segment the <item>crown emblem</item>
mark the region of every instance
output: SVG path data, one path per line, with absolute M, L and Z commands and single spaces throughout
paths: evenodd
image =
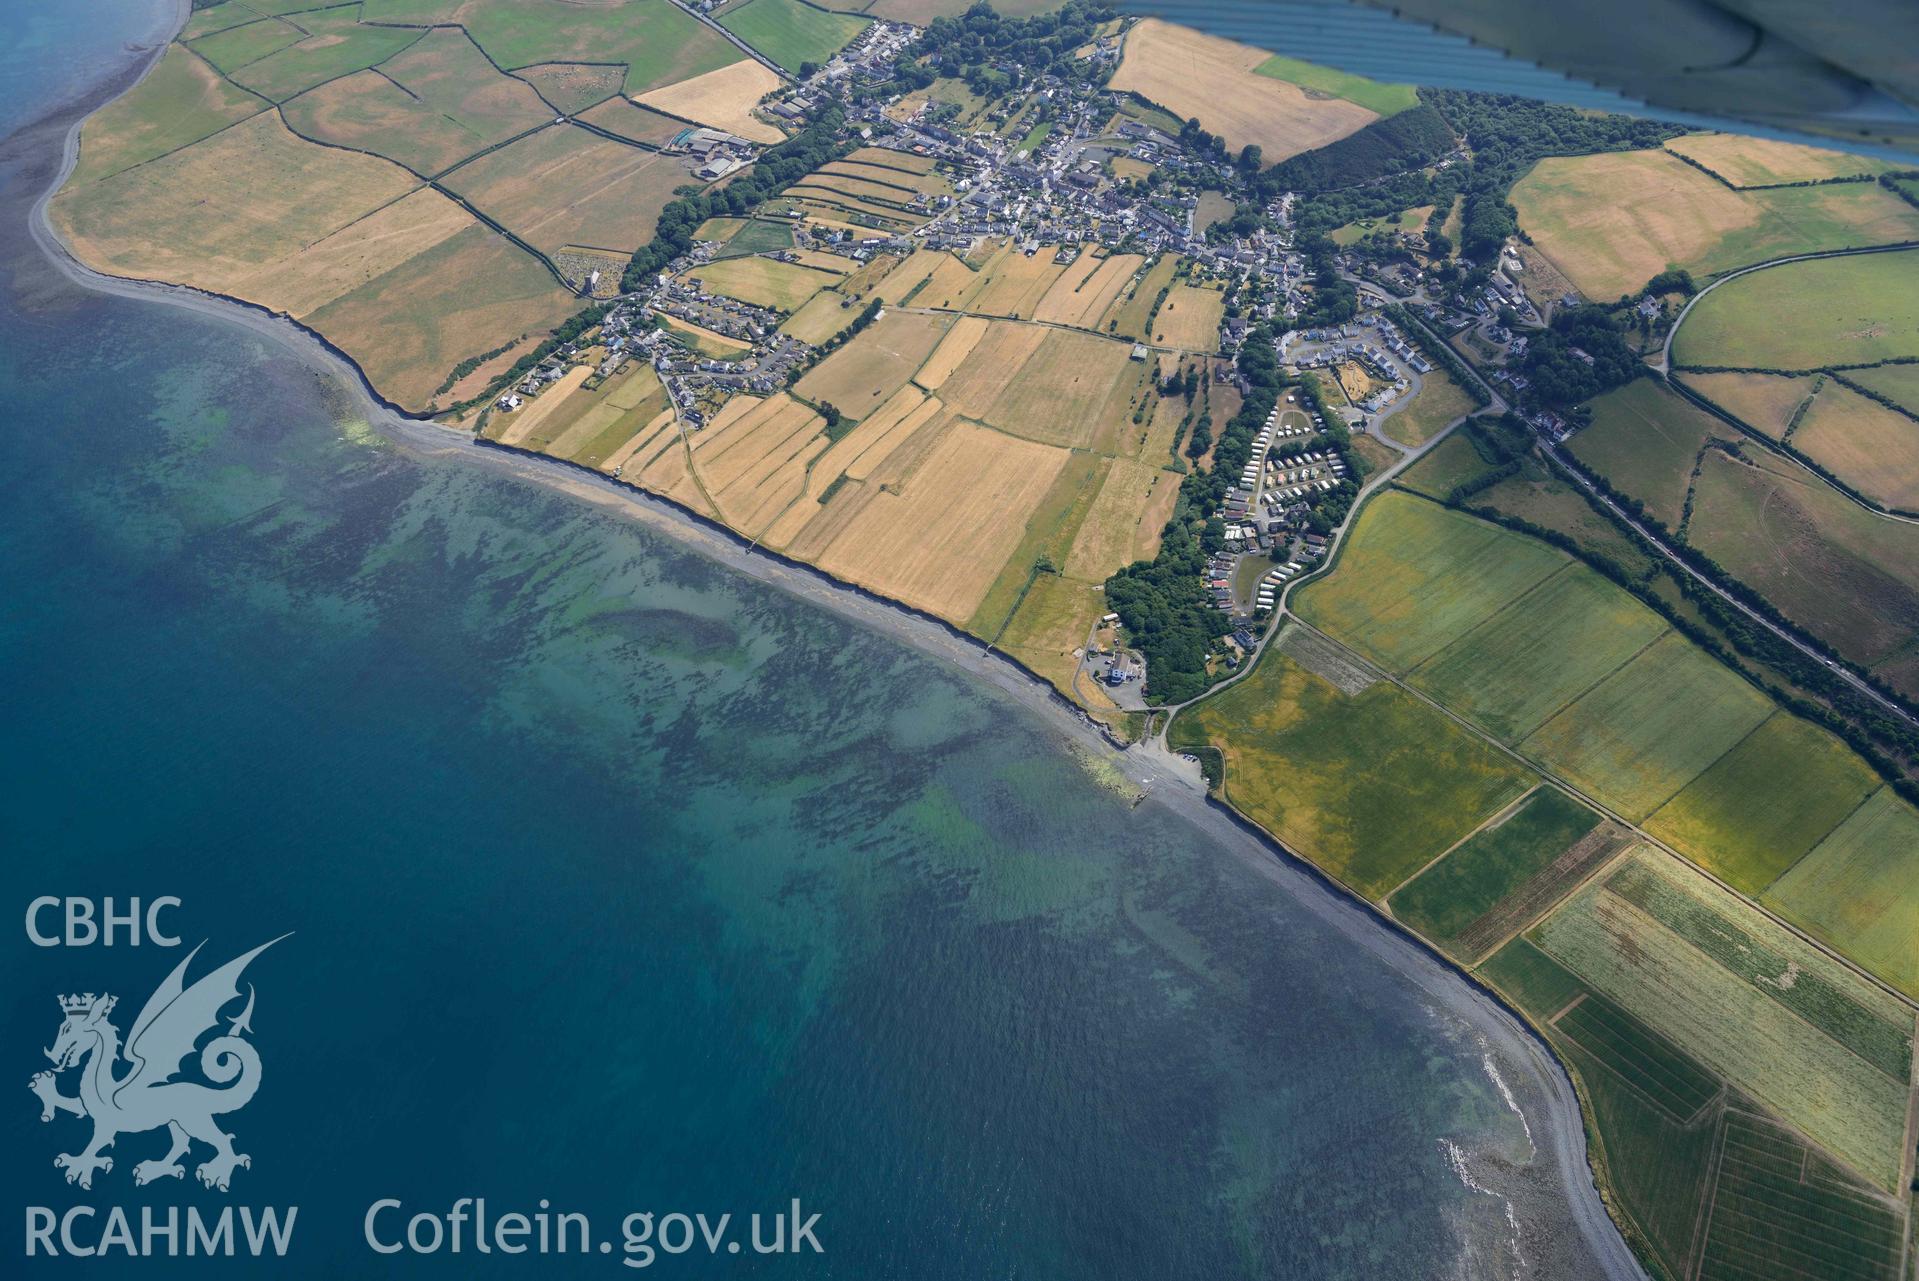
M 60 996 L 60 1003 L 64 1013 L 70 1015 L 86 1013 L 92 1009 L 96 1000 L 95 994 L 89 993 Z M 101 1013 L 110 1012 L 117 999 L 109 996 L 105 998 Z

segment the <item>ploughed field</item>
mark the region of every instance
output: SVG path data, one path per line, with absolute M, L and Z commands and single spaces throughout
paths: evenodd
M 1479 974 L 1540 1026 L 1579 1081 L 1602 1178 L 1630 1236 L 1672 1276 L 1897 1277 L 1908 1227 L 1913 1044 L 1919 971 L 1919 815 L 1838 739 L 1779 708 L 1620 588 L 1557 549 L 1403 490 L 1387 490 L 1364 507 L 1331 572 L 1295 592 L 1293 621 L 1248 677 L 1178 714 L 1169 733 L 1175 748 L 1218 752 L 1223 797 L 1298 853 Z M 1476 458 L 1437 461 L 1469 479 Z

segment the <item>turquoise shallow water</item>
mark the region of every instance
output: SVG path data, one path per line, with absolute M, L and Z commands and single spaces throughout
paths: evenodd
M 181 897 L 170 923 L 216 961 L 290 930 L 251 970 L 265 1084 L 228 1126 L 255 1160 L 226 1195 L 183 1182 L 133 1189 L 130 1166 L 160 1151 L 155 1135 L 128 1136 L 91 1195 L 65 1186 L 50 1161 L 84 1132 L 73 1117 L 44 1127 L 24 1090 L 0 1111 L 0 1202 L 16 1225 L 24 1205 L 300 1206 L 287 1275 L 620 1274 L 602 1257 L 383 1259 L 362 1244 L 361 1215 L 380 1196 L 432 1211 L 480 1194 L 499 1210 L 580 1209 L 609 1237 L 625 1211 L 771 1212 L 800 1197 L 827 1250 L 795 1258 L 659 1258 L 669 1274 L 958 1278 L 1506 1276 L 1506 1201 L 1468 1187 L 1447 1154 L 1457 1143 L 1493 1184 L 1531 1149 L 1475 1038 L 1417 985 L 1300 904 L 1290 889 L 1152 804 L 1136 810 L 1097 785 L 1028 713 L 916 652 L 727 571 L 625 521 L 513 479 L 458 464 L 421 462 L 350 421 L 333 384 L 242 330 L 166 307 L 76 292 L 39 264 L 10 211 L 0 237 L 0 671 L 0 905 L 17 914 L 35 894 Z M 153 948 L 36 949 L 16 933 L 0 944 L 6 1053 L 24 1082 L 59 1023 L 56 992 L 114 990 L 126 1021 L 178 955 Z M 32 28 L 89 67 L 138 36 L 62 14 Z M 1564 1200 L 1520 1200 L 1533 1259 L 1553 1246 L 1576 1261 Z M 148 1260 L 113 1274 L 258 1272 L 246 1262 Z M 6 110 L 23 119 L 46 78 L 7 76 Z

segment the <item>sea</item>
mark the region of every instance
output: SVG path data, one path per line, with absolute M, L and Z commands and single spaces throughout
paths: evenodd
M 1592 1185 L 1564 1079 L 1531 1038 L 1464 982 L 1274 851 L 1112 788 L 1050 721 L 951 660 L 758 581 L 637 522 L 500 469 L 426 453 L 369 425 L 339 381 L 302 354 L 223 318 L 82 289 L 55 271 L 25 231 L 57 134 L 27 125 L 131 65 L 169 31 L 173 7 L 144 0 L 11 0 L 0 13 L 0 271 L 0 1082 L 0 1274 L 116 1276 L 725 1276 L 958 1279 L 1575 1277 L 1631 1274 Z M 216 1121 L 249 1159 L 220 1191 L 194 1176 L 212 1150 L 196 1143 L 178 1177 L 135 1183 L 136 1165 L 163 1162 L 166 1130 L 120 1133 L 88 1189 L 69 1184 L 54 1157 L 82 1151 L 92 1125 L 29 1094 L 75 994 L 114 995 L 120 1034 L 182 965 L 186 984 L 268 941 L 214 1021 L 258 1050 L 257 1095 Z M 190 1220 L 212 1230 L 226 1216 L 235 1253 L 188 1256 Z M 291 1233 L 251 1258 L 244 1226 L 271 1211 Z M 525 1248 L 564 1212 L 584 1217 L 562 1251 Z

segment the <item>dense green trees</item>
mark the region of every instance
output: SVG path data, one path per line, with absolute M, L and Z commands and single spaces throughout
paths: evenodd
M 718 191 L 684 196 L 666 205 L 657 221 L 654 238 L 634 254 L 622 276 L 622 290 L 637 290 L 648 276 L 664 269 L 668 263 L 691 248 L 694 231 L 710 217 L 743 215 L 816 168 L 846 153 L 852 145 L 841 138 L 846 120 L 838 108 L 829 108 L 794 137 L 764 150 L 752 168 Z
M 1605 307 L 1590 305 L 1560 309 L 1546 332 L 1534 337 L 1519 367 L 1531 383 L 1525 394 L 1528 399 L 1548 406 L 1565 407 L 1592 398 L 1639 375 L 1645 369 L 1626 341 L 1621 321 Z
M 1418 169 L 1446 155 L 1457 145 L 1451 127 L 1431 105 L 1423 104 L 1375 122 L 1346 137 L 1321 148 L 1284 160 L 1271 171 L 1272 180 L 1282 191 L 1323 192 L 1358 186 L 1395 174 Z

